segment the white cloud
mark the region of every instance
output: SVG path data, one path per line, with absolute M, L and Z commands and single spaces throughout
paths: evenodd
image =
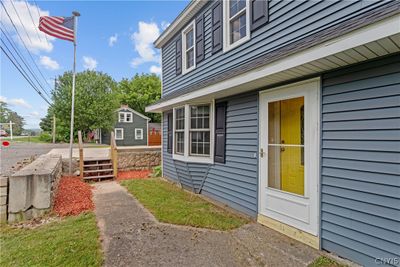
M 141 20 L 138 24 L 138 31 L 133 33 L 131 36 L 131 40 L 133 41 L 135 50 L 139 55 L 139 57 L 134 58 L 131 62 L 132 67 L 136 68 L 140 65 L 147 62 L 153 62 L 160 63 L 160 56 L 153 46 L 153 42 L 157 39 L 160 34 L 160 30 L 157 24 L 153 22 L 147 23 Z
M 118 34 L 114 34 L 114 35 L 109 37 L 109 39 L 108 43 L 110 47 L 113 47 L 114 45 L 118 40 Z
M 47 69 L 52 70 L 58 70 L 60 67 L 57 61 L 54 60 L 47 56 L 40 56 L 39 64 Z
M 30 111 L 29 115 L 34 118 L 40 118 L 41 116 L 39 112 L 35 111 L 31 112 Z
M 8 97 L 0 96 L 0 101 L 6 103 L 11 106 L 17 106 L 29 109 L 33 108 L 32 107 L 28 102 L 21 98 L 16 98 L 10 99 L 6 98 Z
M 161 29 L 164 30 L 167 28 L 169 28 L 167 27 L 171 24 L 170 23 L 166 21 L 162 21 L 161 24 Z
M 149 71 L 152 73 L 159 75 L 161 74 L 161 67 L 159 66 L 153 65 L 151 66 Z
M 12 0 L 10 1 L 2 1 L 7 11 L 15 25 L 23 41 L 29 50 L 34 53 L 38 53 L 42 51 L 47 52 L 51 52 L 53 48 L 52 42 L 56 39 L 48 35 L 46 41 L 46 35 L 38 29 L 39 19 L 40 16 L 49 16 L 49 11 L 42 10 L 29 2 L 21 1 Z M 2 9 L 0 19 L 2 23 L 6 25 L 9 32 L 14 36 L 11 37 L 15 40 L 23 47 L 23 45 L 16 32 L 13 26 L 4 9 Z M 15 12 L 15 8 L 16 9 L 18 13 Z M 13 3 L 15 7 L 14 10 Z
M 83 66 L 85 69 L 94 70 L 97 68 L 98 63 L 94 58 L 86 56 L 83 56 Z

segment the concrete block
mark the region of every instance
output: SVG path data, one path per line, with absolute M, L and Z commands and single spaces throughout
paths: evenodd
M 0 187 L 7 187 L 8 181 L 8 177 L 2 176 L 0 176 Z
M 7 221 L 7 213 L 6 211 L 2 212 L 4 211 L 0 211 L 0 223 L 6 223 Z
M 7 196 L 0 196 L 0 205 L 6 205 L 7 203 Z
M 7 196 L 7 187 L 0 187 L 0 196 Z
M 62 166 L 61 157 L 53 154 L 42 155 L 33 162 L 12 175 L 9 180 L 9 221 L 18 221 L 35 217 L 43 213 L 42 211 L 38 212 L 35 210 L 45 210 L 44 212 L 50 209 L 52 205 L 52 198 L 53 184 L 56 183 L 61 175 L 61 170 Z

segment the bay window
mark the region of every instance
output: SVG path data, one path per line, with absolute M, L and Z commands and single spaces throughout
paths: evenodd
M 190 155 L 209 156 L 210 154 L 210 105 L 203 105 L 201 106 L 190 106 L 190 129 L 189 129 Z
M 174 149 L 173 158 L 178 160 L 209 163 L 213 162 L 213 104 L 202 104 L 198 105 L 186 105 L 182 107 L 175 108 L 173 113 L 174 127 L 174 135 L 173 145 Z
M 185 127 L 185 107 L 183 107 L 175 109 L 174 115 L 175 119 L 174 118 L 175 124 L 175 149 L 174 153 L 179 154 L 184 154 L 185 142 L 184 143 Z

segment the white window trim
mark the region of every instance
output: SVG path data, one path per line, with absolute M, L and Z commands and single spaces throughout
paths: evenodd
M 250 40 L 250 0 L 246 0 L 246 5 L 245 9 L 246 15 L 246 36 L 232 44 L 230 44 L 230 27 L 229 8 L 229 1 L 223 1 L 223 52 L 226 52 Z M 241 13 L 240 11 L 238 14 Z
M 206 102 L 208 103 L 203 102 L 186 104 L 184 106 L 178 106 L 173 109 L 173 136 L 172 149 L 173 153 L 172 155 L 174 160 L 184 161 L 185 162 L 207 163 L 214 164 L 214 133 L 215 129 L 214 122 L 214 114 L 215 104 L 214 100 L 211 102 Z M 205 105 L 210 105 L 210 156 L 198 156 L 189 154 L 190 149 L 189 145 L 190 145 L 189 137 L 190 115 L 190 106 Z M 185 117 L 184 140 L 184 151 L 183 155 L 175 153 L 175 109 L 181 108 L 184 107 L 185 109 Z
M 131 123 L 133 123 L 133 113 L 131 112 L 124 112 L 120 111 L 118 114 L 118 122 Z M 131 121 L 126 121 L 127 114 L 131 114 Z M 123 118 L 121 121 L 121 117 L 120 114 L 123 114 Z
M 124 129 L 122 128 L 115 128 L 114 130 L 115 140 L 123 140 L 124 138 Z M 116 133 L 119 129 L 121 132 L 121 136 L 123 137 L 119 138 L 118 138 Z
M 182 74 L 188 73 L 196 68 L 196 36 L 195 21 L 193 20 L 182 32 L 182 36 L 181 40 L 182 44 L 182 52 L 181 50 L 182 56 Z M 193 30 L 193 47 L 194 63 L 192 67 L 188 68 L 186 68 L 186 33 L 191 30 L 192 28 Z
M 135 140 L 143 140 L 143 129 L 141 128 L 135 128 Z M 140 132 L 140 135 L 137 133 Z

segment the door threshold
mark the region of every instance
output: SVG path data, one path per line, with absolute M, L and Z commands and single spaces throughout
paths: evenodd
M 320 250 L 320 241 L 319 237 L 303 231 L 283 223 L 269 217 L 262 215 L 263 214 L 258 214 L 257 218 L 257 222 L 272 229 L 285 235 L 300 242 L 310 246 L 315 249 Z

